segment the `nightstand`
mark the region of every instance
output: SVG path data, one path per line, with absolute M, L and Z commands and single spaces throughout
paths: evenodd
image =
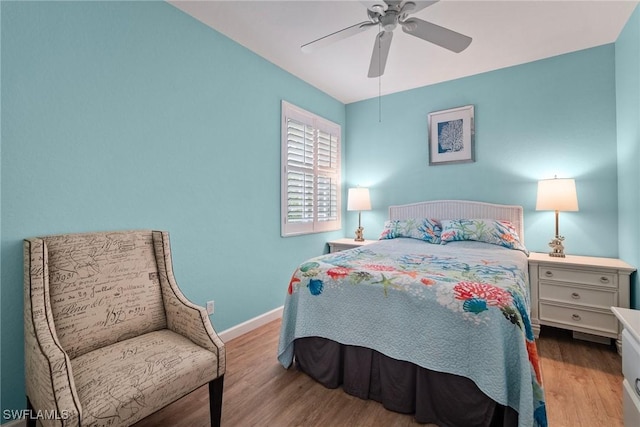
M 624 426 L 636 426 L 640 425 L 640 310 L 634 310 L 617 307 L 610 308 L 623 325 L 622 340 L 622 348 L 623 390 L 623 402 Z
M 367 240 L 360 242 L 356 241 L 352 238 L 343 238 L 335 240 L 328 242 L 329 248 L 329 252 L 331 253 L 359 247 L 375 242 L 377 240 Z
M 597 342 L 610 343 L 610 338 L 614 338 L 619 352 L 621 351 L 621 325 L 611 311 L 610 306 L 629 308 L 630 276 L 636 269 L 618 259 L 568 255 L 564 257 L 552 257 L 547 254 L 532 252 L 529 257 L 529 271 L 531 291 L 531 321 L 535 336 L 539 335 L 541 325 L 548 325 L 573 331 L 574 338 L 584 339 Z

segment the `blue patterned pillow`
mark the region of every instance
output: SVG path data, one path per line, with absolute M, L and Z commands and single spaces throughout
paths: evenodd
M 459 219 L 455 220 L 442 220 L 441 244 L 453 241 L 471 240 L 484 242 L 522 251 L 528 255 L 528 251 L 520 241 L 519 237 L 515 228 L 510 221 L 486 219 Z
M 380 240 L 386 239 L 403 238 L 412 238 L 422 240 L 431 243 L 440 243 L 441 226 L 439 220 L 423 218 L 422 219 L 414 218 L 416 219 L 396 220 L 390 220 L 385 222 L 384 229 L 380 236 Z

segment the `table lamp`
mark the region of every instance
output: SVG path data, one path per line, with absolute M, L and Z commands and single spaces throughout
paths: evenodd
M 559 234 L 559 211 L 578 211 L 578 203 L 575 183 L 575 179 L 557 178 L 547 179 L 538 181 L 536 210 L 551 210 L 555 211 L 555 236 L 549 244 L 552 249 L 549 255 L 556 257 L 565 257 L 563 241 L 564 237 Z
M 371 210 L 371 205 L 369 192 L 368 188 L 358 187 L 348 189 L 348 198 L 347 211 L 359 211 L 358 216 L 358 227 L 355 232 L 355 241 L 361 242 L 365 240 L 363 236 L 363 228 L 361 225 L 361 211 L 366 210 Z

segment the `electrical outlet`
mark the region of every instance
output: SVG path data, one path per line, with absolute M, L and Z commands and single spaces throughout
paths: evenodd
M 208 314 L 210 315 L 214 313 L 214 300 L 213 300 L 206 302 L 206 309 Z

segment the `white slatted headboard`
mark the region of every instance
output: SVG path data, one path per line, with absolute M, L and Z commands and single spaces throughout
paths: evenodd
M 524 245 L 524 233 L 523 210 L 522 206 L 510 205 L 504 205 L 473 201 L 455 200 L 436 200 L 404 205 L 389 206 L 389 220 L 397 220 L 415 218 L 452 219 L 487 219 L 508 220 L 513 224 L 517 231 L 521 241 Z

